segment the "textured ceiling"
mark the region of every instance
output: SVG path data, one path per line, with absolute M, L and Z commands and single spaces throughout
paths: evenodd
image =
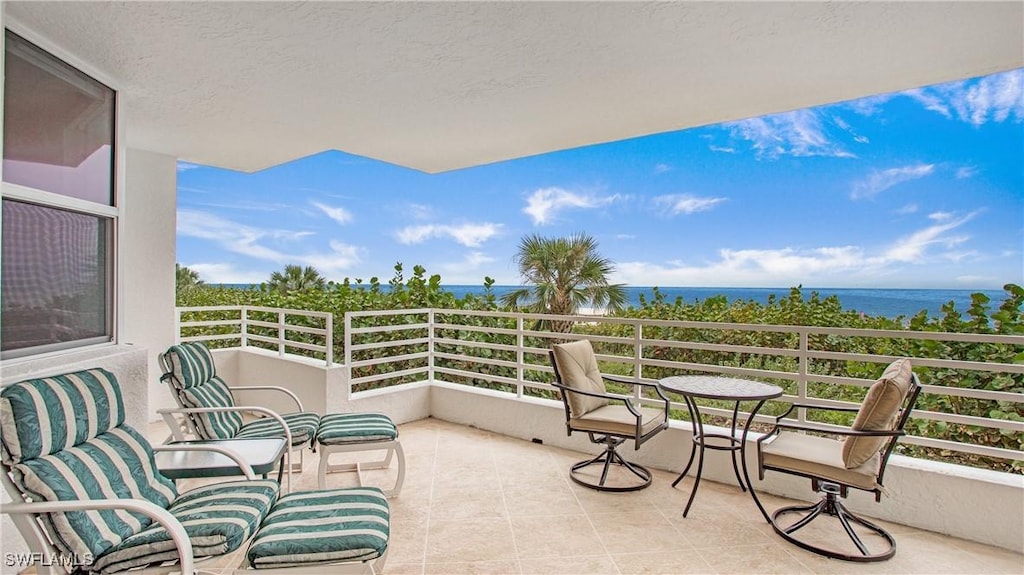
M 250 172 L 332 148 L 430 172 L 436 172 L 595 143 L 773 113 L 1024 67 L 1024 2 L 997 3 L 971 2 L 744 3 L 732 2 L 622 3 L 363 3 L 5 2 L 5 20 L 13 29 L 70 53 L 108 77 L 122 93 L 129 146 L 171 154 L 192 161 Z

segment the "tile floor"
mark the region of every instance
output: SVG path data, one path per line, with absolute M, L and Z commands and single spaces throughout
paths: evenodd
M 392 538 L 384 575 L 485 574 L 528 574 L 861 573 L 933 574 L 994 573 L 1024 574 L 1024 556 L 1001 549 L 900 525 L 882 522 L 898 540 L 898 553 L 889 562 L 858 564 L 825 559 L 782 541 L 762 519 L 751 499 L 735 486 L 703 481 L 688 518 L 680 516 L 693 481 L 687 479 L 672 489 L 673 474 L 656 470 L 653 483 L 647 490 L 621 494 L 596 492 L 577 486 L 567 478 L 568 465 L 584 457 L 579 453 L 537 444 L 434 419 L 425 419 L 399 427 L 408 467 L 402 494 L 392 500 Z M 317 456 L 306 453 L 304 472 L 294 476 L 294 489 L 316 489 Z M 353 473 L 328 475 L 328 487 L 355 485 Z M 367 484 L 382 484 L 395 476 L 392 469 L 388 478 L 382 470 L 363 474 Z M 238 554 L 204 566 L 215 570 L 241 558 Z M 784 504 L 785 500 L 766 495 L 764 503 L 769 510 Z M 164 431 L 154 426 L 150 437 L 163 439 Z

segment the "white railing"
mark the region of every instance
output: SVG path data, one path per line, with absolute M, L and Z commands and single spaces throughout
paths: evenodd
M 238 347 L 253 347 L 276 350 L 281 357 L 297 349 L 307 353 L 294 354 L 322 358 L 328 366 L 333 365 L 333 317 L 332 313 L 253 306 L 201 306 L 201 307 L 176 307 L 176 332 L 179 342 L 200 341 L 238 342 Z M 216 319 L 195 320 L 185 319 L 193 315 L 210 315 L 223 316 Z M 217 332 L 198 335 L 186 335 L 193 328 L 208 328 L 203 330 Z M 308 342 L 289 338 L 295 334 L 306 334 Z M 305 324 L 292 322 L 292 318 L 305 318 Z
M 417 381 L 437 381 L 497 387 L 517 397 L 555 397 L 547 349 L 552 341 L 588 338 L 598 346 L 603 365 L 621 364 L 619 371 L 641 381 L 652 381 L 667 373 L 699 372 L 771 380 L 788 389 L 780 401 L 826 406 L 856 404 L 815 396 L 812 385 L 868 387 L 872 380 L 815 373 L 815 362 L 848 362 L 856 364 L 887 364 L 896 356 L 820 349 L 813 343 L 826 338 L 856 338 L 928 341 L 938 344 L 1009 345 L 1024 354 L 1024 336 L 721 323 L 635 319 L 592 316 L 560 316 L 446 309 L 414 309 L 346 313 L 344 321 L 344 362 L 349 371 L 348 383 L 352 393 Z M 178 333 L 181 341 L 221 341 L 303 355 L 317 354 L 333 365 L 333 319 L 331 313 L 248 306 L 178 307 Z M 1004 374 L 1021 380 L 1024 364 L 920 357 L 911 357 L 915 367 L 970 373 Z M 913 418 L 1015 434 L 1024 433 L 1024 421 L 924 410 L 918 404 Z M 961 399 L 990 401 L 1019 412 L 1024 399 L 1022 392 L 939 386 L 925 381 L 922 393 L 943 396 L 953 402 Z M 906 443 L 1012 461 L 1024 460 L 1022 450 L 911 435 Z M 673 334 L 672 330 L 779 334 L 782 344 L 767 346 L 700 342 Z M 656 357 L 665 349 L 763 357 L 765 366 L 756 368 L 726 365 L 721 362 L 680 361 Z M 576 322 L 582 332 L 595 325 L 617 326 L 624 335 L 570 334 L 555 333 L 535 324 L 551 320 Z M 183 320 L 196 312 L 218 312 L 219 319 Z M 708 415 L 731 416 L 731 411 L 710 405 L 701 410 Z M 315 318 L 322 327 L 294 324 L 289 318 Z M 181 335 L 193 328 L 220 330 L 217 334 Z M 290 340 L 289 333 L 307 334 L 315 342 Z M 674 408 L 686 411 L 683 404 L 675 401 Z M 807 418 L 805 409 L 797 417 Z M 780 362 L 789 369 L 777 369 Z
M 446 309 L 347 312 L 345 319 L 345 364 L 351 369 L 353 391 L 399 384 L 412 380 L 478 384 L 501 388 L 518 396 L 553 396 L 554 387 L 547 383 L 553 371 L 548 362 L 548 345 L 555 340 L 588 338 L 599 346 L 616 347 L 615 354 L 599 353 L 597 358 L 607 365 L 617 363 L 636 380 L 652 381 L 668 372 L 700 372 L 772 380 L 789 389 L 780 401 L 826 406 L 849 406 L 857 404 L 818 397 L 808 391 L 815 384 L 868 387 L 873 380 L 814 373 L 815 362 L 890 363 L 896 356 L 817 349 L 812 343 L 826 338 L 866 338 L 1016 346 L 1017 353 L 1024 352 L 1023 336 L 720 323 L 579 316 L 557 316 Z M 704 330 L 741 333 L 770 332 L 788 340 L 785 345 L 769 347 L 688 341 L 683 338 L 658 337 L 655 331 Z M 676 349 L 762 357 L 768 365 L 779 363 L 778 358 L 787 358 L 792 370 L 757 368 L 658 359 L 658 350 Z M 1024 434 L 1024 421 L 924 410 L 919 403 L 913 418 Z M 1024 364 L 914 357 L 914 367 L 963 371 L 969 373 L 1024 374 Z M 906 442 L 922 446 L 1008 460 L 1024 460 L 1024 451 L 912 435 Z M 999 402 L 1018 410 L 1024 399 L 1020 392 L 939 386 L 925 383 L 922 393 L 960 398 Z M 626 335 L 618 336 L 553 333 L 530 324 L 555 320 L 573 321 L 582 326 L 602 324 L 619 326 Z M 716 415 L 731 415 L 730 411 L 709 406 L 701 411 Z M 797 417 L 807 418 L 806 410 L 801 410 Z M 684 409 L 683 403 L 675 402 L 674 408 Z

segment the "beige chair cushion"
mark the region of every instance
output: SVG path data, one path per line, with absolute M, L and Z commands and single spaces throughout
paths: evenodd
M 591 343 L 586 340 L 553 345 L 554 359 L 562 384 L 572 388 L 594 393 L 607 393 L 604 384 Z M 588 396 L 569 392 L 566 396 L 570 409 L 571 417 L 578 418 L 609 403 L 608 399 Z
M 763 462 L 767 466 L 789 470 L 869 490 L 876 489 L 876 474 L 879 462 L 879 454 L 875 450 L 861 466 L 850 469 L 847 468 L 841 454 L 841 440 L 792 432 L 782 432 L 773 440 L 762 447 Z
M 896 422 L 896 416 L 911 386 L 912 377 L 910 360 L 904 358 L 897 360 L 888 366 L 882 375 L 870 388 L 852 426 L 852 430 L 869 430 L 876 431 L 893 429 Z M 846 437 L 842 449 L 842 459 L 847 469 L 858 468 L 876 454 L 889 437 Z
M 636 416 L 631 413 L 624 404 L 611 404 L 596 409 L 580 417 L 575 417 L 570 420 L 570 426 L 576 430 L 634 437 L 636 431 Z M 644 435 L 665 423 L 665 411 L 647 407 L 638 409 L 642 416 L 641 435 Z

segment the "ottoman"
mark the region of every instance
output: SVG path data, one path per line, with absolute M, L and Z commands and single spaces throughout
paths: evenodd
M 363 485 L 362 470 L 387 469 L 397 454 L 398 475 L 393 487 L 382 492 L 388 497 L 397 496 L 401 490 L 405 473 L 405 461 L 403 449 L 398 439 L 398 432 L 394 423 L 387 415 L 378 413 L 337 413 L 327 415 L 322 418 L 315 437 L 316 447 L 321 451 L 318 477 L 320 489 L 326 489 L 326 474 L 337 472 L 356 472 L 359 485 Z M 377 461 L 330 464 L 330 458 L 333 454 L 385 450 L 384 458 Z

